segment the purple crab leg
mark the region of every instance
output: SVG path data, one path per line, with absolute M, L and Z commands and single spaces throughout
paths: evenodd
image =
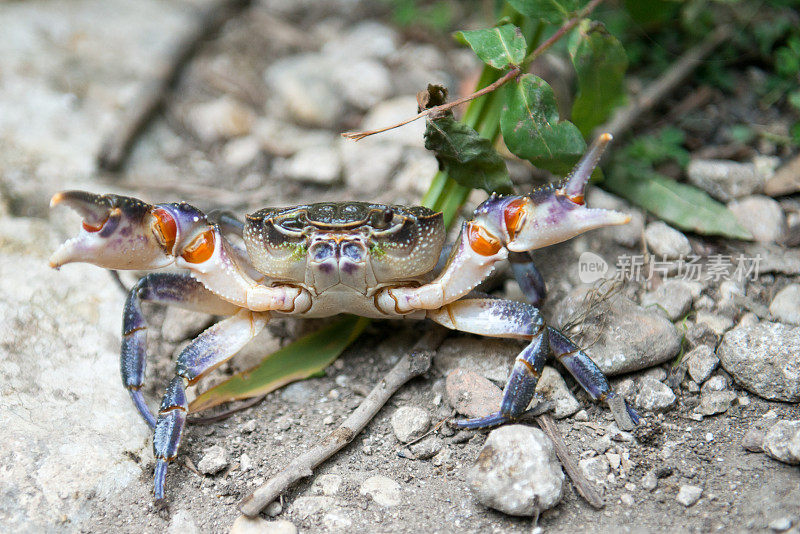
M 542 305 L 546 296 L 546 285 L 544 279 L 538 269 L 537 269 L 529 252 L 510 252 L 508 258 L 511 269 L 519 285 L 522 292 L 531 304 L 539 308 Z
M 622 397 L 613 392 L 605 376 L 593 360 L 573 342 L 557 329 L 548 327 L 551 348 L 554 354 L 575 379 L 594 400 L 604 402 L 609 406 L 621 430 L 631 430 L 639 423 L 640 417 L 627 403 Z
M 156 419 L 146 404 L 142 392 L 146 367 L 146 349 L 147 327 L 141 308 L 142 301 L 181 306 L 185 308 L 217 315 L 233 315 L 239 308 L 224 301 L 207 290 L 203 285 L 186 274 L 176 273 L 152 273 L 142 278 L 130 291 L 123 310 L 122 343 L 121 347 L 120 366 L 123 385 L 127 388 L 135 406 L 147 424 L 154 429 L 156 425 Z
M 160 407 L 153 440 L 153 447 L 156 464 L 154 475 L 154 498 L 158 501 L 164 498 L 164 487 L 168 463 L 176 458 L 188 414 L 188 404 L 186 400 L 185 388 L 226 361 L 239 351 L 261 331 L 269 319 L 269 314 L 240 310 L 237 314 L 213 325 L 203 332 L 182 351 L 177 360 L 175 377 L 170 381 Z

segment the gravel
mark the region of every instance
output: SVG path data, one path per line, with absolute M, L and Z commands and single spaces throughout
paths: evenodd
M 331 184 L 338 180 L 342 171 L 342 165 L 340 156 L 337 150 L 329 146 L 314 146 L 301 149 L 290 158 L 275 163 L 273 170 L 276 174 L 292 180 L 321 184 Z
M 445 386 L 449 404 L 460 414 L 470 418 L 483 417 L 495 412 L 499 409 L 502 397 L 502 391 L 489 380 L 472 371 L 465 369 L 456 369 L 447 375 Z
M 656 221 L 647 225 L 645 229 L 645 237 L 647 244 L 653 253 L 665 259 L 678 259 L 691 253 L 691 246 L 688 239 L 684 234 L 661 221 Z
M 366 479 L 361 485 L 359 489 L 360 494 L 370 496 L 377 504 L 387 507 L 393 507 L 398 505 L 401 501 L 402 494 L 400 485 L 392 479 L 382 475 L 376 475 Z
M 580 405 L 570 391 L 561 375 L 553 368 L 546 365 L 543 369 L 542 374 L 536 386 L 536 393 L 543 396 L 546 399 L 554 403 L 553 417 L 559 419 L 567 417 L 575 413 L 580 409 Z
M 603 485 L 607 482 L 607 476 L 610 471 L 610 465 L 606 455 L 600 455 L 594 457 L 583 459 L 579 461 L 579 467 L 583 472 L 585 477 L 596 484 Z
M 635 401 L 637 406 L 647 411 L 664 411 L 673 405 L 676 401 L 676 397 L 673 391 L 665 384 L 652 378 L 644 377 L 639 382 L 639 390 Z
M 700 402 L 695 411 L 705 416 L 709 416 L 726 412 L 730 407 L 732 403 L 737 397 L 735 393 L 730 391 L 708 391 L 702 393 Z
M 460 368 L 476 373 L 494 382 L 505 383 L 509 375 L 512 363 L 524 346 L 516 342 L 483 338 L 467 337 L 452 337 L 445 340 L 434 356 L 434 366 L 444 375 L 448 375 Z
M 796 284 L 790 284 L 777 293 L 773 299 L 769 307 L 770 313 L 777 318 L 779 322 L 790 324 L 795 326 L 800 325 L 800 285 Z
M 743 448 L 751 452 L 763 452 L 763 444 L 766 433 L 764 430 L 756 425 L 753 425 L 744 435 L 741 442 Z
M 508 425 L 495 430 L 490 433 L 474 465 L 469 471 L 467 476 L 474 495 L 482 504 L 512 515 L 533 515 L 556 505 L 562 499 L 564 475 L 558 462 L 552 442 L 541 430 L 521 425 Z
M 393 413 L 391 420 L 391 424 L 395 435 L 399 441 L 406 443 L 419 438 L 429 429 L 431 421 L 428 412 L 420 407 L 412 406 L 402 406 Z
M 733 213 L 740 225 L 750 232 L 754 240 L 760 242 L 778 242 L 782 239 L 786 229 L 786 221 L 784 213 L 779 203 L 768 197 L 755 195 L 729 203 L 728 207 Z
M 686 354 L 683 360 L 686 364 L 688 373 L 694 382 L 701 384 L 707 380 L 719 364 L 719 359 L 714 352 L 714 348 L 708 345 L 699 345 Z
M 680 280 L 667 280 L 656 289 L 643 295 L 641 301 L 641 306 L 648 309 L 652 307 L 663 310 L 671 321 L 675 321 L 686 315 L 690 309 L 693 300 L 692 291 L 686 283 Z
M 231 534 L 297 534 L 298 531 L 295 525 L 289 521 L 284 520 L 270 521 L 265 520 L 259 517 L 255 518 L 249 518 L 243 515 L 235 520 L 229 532 Z
M 218 445 L 214 445 L 207 449 L 197 464 L 197 468 L 201 473 L 212 475 L 221 471 L 227 467 L 229 463 L 226 450 L 222 447 Z
M 797 357 L 800 352 L 800 327 L 791 327 L 778 323 L 763 322 L 752 326 L 738 327 L 726 333 L 718 349 L 717 353 L 724 369 L 749 391 L 763 398 L 791 402 L 800 402 L 800 362 Z
M 691 485 L 681 485 L 678 493 L 676 497 L 677 502 L 687 507 L 694 505 L 700 498 L 703 492 L 702 487 Z
M 765 453 L 772 458 L 782 462 L 794 465 L 800 463 L 800 420 L 782 420 L 773 425 L 766 433 L 762 444 Z
M 698 159 L 691 161 L 687 168 L 687 175 L 690 182 L 704 190 L 715 198 L 724 202 L 728 202 L 737 198 L 753 194 L 761 190 L 765 182 L 763 174 L 757 173 L 755 163 L 741 163 L 725 160 L 706 160 Z

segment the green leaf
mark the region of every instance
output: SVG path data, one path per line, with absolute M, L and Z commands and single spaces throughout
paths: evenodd
M 510 65 L 517 65 L 522 62 L 525 57 L 527 45 L 520 29 L 512 24 L 507 24 L 497 27 L 471 31 L 464 31 L 456 32 L 455 37 L 469 45 L 483 62 L 497 69 L 503 69 Z
M 630 167 L 617 164 L 606 176 L 604 187 L 640 206 L 676 227 L 706 235 L 719 235 L 736 239 L 749 240 L 753 237 L 740 225 L 731 211 L 701 190 L 693 186 L 677 182 L 656 172 L 645 166 Z
M 307 378 L 320 372 L 333 362 L 358 336 L 370 322 L 366 317 L 346 316 L 311 334 L 302 337 L 268 356 L 257 366 L 249 370 L 239 373 L 195 398 L 189 405 L 190 413 L 207 409 L 226 402 L 253 397 L 271 392 L 289 383 Z
M 576 124 L 585 137 L 589 136 L 594 128 L 605 122 L 615 107 L 623 101 L 625 93 L 623 84 L 627 63 L 627 57 L 621 43 L 605 29 L 600 22 L 583 21 L 576 36 L 570 47 L 570 54 L 578 79 L 578 94 L 573 104 L 571 120 Z
M 425 136 L 425 148 L 434 151 L 441 168 L 460 185 L 470 188 L 480 188 L 490 193 L 512 194 L 514 190 L 504 161 L 494 149 L 490 141 L 478 134 L 475 130 L 451 117 L 444 117 L 427 121 Z
M 500 117 L 501 130 L 506 144 L 510 151 L 519 157 L 527 160 L 536 166 L 560 174 L 566 174 L 583 153 L 586 147 L 584 139 L 577 127 L 569 121 L 560 121 L 554 94 L 552 88 L 542 79 L 531 74 L 526 74 L 519 78 L 518 83 L 507 83 L 505 90 L 505 104 Z
M 587 2 L 579 0 L 508 0 L 508 3 L 521 14 L 536 19 L 542 19 L 550 23 L 557 24 L 570 18 L 569 17 Z

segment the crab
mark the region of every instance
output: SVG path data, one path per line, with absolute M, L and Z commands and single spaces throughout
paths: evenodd
M 560 242 L 594 228 L 627 223 L 630 216 L 614 211 L 585 207 L 584 187 L 612 136 L 600 135 L 564 182 L 535 190 L 530 195 L 490 196 L 464 224 L 448 256 L 439 262 L 447 236 L 442 214 L 426 208 L 356 202 L 325 202 L 281 208 L 265 208 L 251 214 L 242 222 L 227 214 L 211 216 L 186 203 L 149 204 L 131 197 L 66 190 L 53 196 L 51 206 L 66 204 L 84 217 L 79 235 L 63 243 L 49 259 L 55 269 L 71 262 L 88 262 L 107 269 L 149 270 L 173 266 L 182 270 L 146 274 L 130 291 L 124 304 L 121 352 L 121 379 L 142 419 L 154 430 L 154 499 L 164 500 L 167 464 L 176 458 L 187 419 L 187 388 L 236 354 L 263 329 L 272 316 L 323 317 L 346 313 L 381 319 L 427 318 L 450 329 L 493 337 L 520 339 L 529 342 L 517 356 L 497 411 L 487 416 L 453 421 L 458 428 L 479 429 L 516 421 L 526 413 L 547 357 L 552 353 L 594 400 L 607 403 L 621 429 L 632 429 L 640 418 L 610 387 L 603 373 L 585 352 L 560 331 L 546 324 L 536 305 L 481 295 L 474 290 L 501 262 L 507 259 L 529 300 L 538 304 L 545 288 L 528 252 Z M 145 377 L 147 327 L 141 306 L 144 301 L 177 306 L 226 317 L 197 336 L 178 356 L 175 370 L 156 414 L 149 409 L 142 392 Z

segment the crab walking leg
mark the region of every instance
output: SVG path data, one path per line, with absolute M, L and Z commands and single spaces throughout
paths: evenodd
M 551 348 L 553 353 L 582 387 L 594 400 L 604 402 L 609 406 L 620 429 L 627 431 L 633 429 L 640 421 L 638 414 L 632 409 L 622 397 L 613 392 L 604 374 L 590 357 L 573 342 L 560 331 L 552 327 L 548 327 Z
M 156 500 L 164 499 L 164 485 L 168 463 L 176 458 L 188 412 L 188 405 L 185 391 L 186 387 L 193 384 L 203 376 L 225 362 L 240 350 L 260 332 L 269 320 L 269 314 L 265 312 L 259 313 L 241 309 L 237 314 L 210 327 L 198 336 L 178 357 L 176 368 L 176 375 L 169 384 L 160 407 L 153 440 L 153 446 L 156 463 L 154 475 L 154 496 Z
M 146 366 L 146 347 L 147 327 L 141 308 L 141 302 L 145 301 L 178 306 L 197 311 L 218 315 L 234 315 L 240 308 L 224 301 L 204 288 L 202 284 L 193 279 L 189 275 L 176 273 L 152 273 L 142 278 L 130 291 L 124 305 L 120 365 L 123 385 L 127 388 L 134 404 L 143 418 L 152 429 L 156 426 L 156 420 L 144 400 L 141 389 L 143 384 Z
M 530 339 L 530 343 L 517 358 L 505 389 L 500 410 L 486 417 L 455 422 L 456 426 L 464 428 L 480 428 L 492 426 L 515 420 L 521 416 L 533 398 L 536 385 L 546 358 L 551 351 L 590 395 L 594 400 L 606 402 L 621 429 L 631 429 L 639 420 L 638 415 L 626 404 L 624 400 L 613 392 L 602 372 L 586 353 L 555 328 L 546 326 L 538 309 L 529 304 L 499 299 L 465 299 L 447 305 L 437 310 L 428 311 L 427 317 L 448 328 L 492 337 Z
M 511 252 L 508 257 L 510 266 L 515 278 L 519 285 L 522 292 L 531 304 L 539 308 L 543 303 L 546 296 L 546 285 L 543 277 L 535 265 L 529 252 Z

